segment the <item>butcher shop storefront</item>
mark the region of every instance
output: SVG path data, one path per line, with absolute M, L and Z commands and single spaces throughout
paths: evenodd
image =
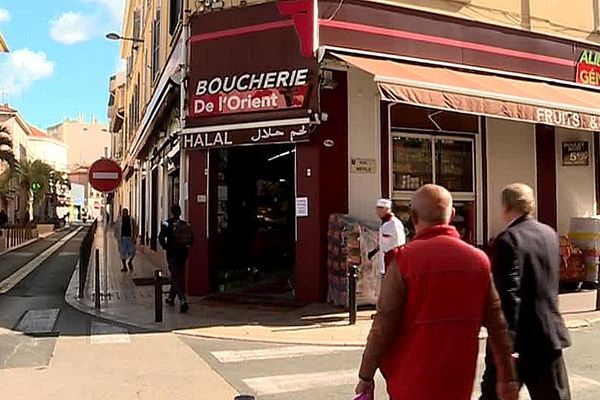
M 191 249 L 188 288 L 192 294 L 238 295 L 242 296 L 265 295 L 284 298 L 317 299 L 324 290 L 323 270 L 319 270 L 320 263 L 309 260 L 319 256 L 314 243 L 321 241 L 317 232 L 320 216 L 319 188 L 321 184 L 318 165 L 305 165 L 319 160 L 319 151 L 313 143 L 317 131 L 327 131 L 327 124 L 320 120 L 318 111 L 319 67 L 314 56 L 305 57 L 301 53 L 299 40 L 289 17 L 281 15 L 276 3 L 268 5 L 193 17 L 191 23 L 188 113 L 181 141 L 187 161 L 183 179 L 188 191 L 185 202 L 189 220 L 198 239 Z M 240 24 L 254 24 L 256 29 L 240 29 Z

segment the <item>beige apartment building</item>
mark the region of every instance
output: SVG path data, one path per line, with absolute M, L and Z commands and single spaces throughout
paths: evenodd
M 82 113 L 75 119 L 66 118 L 60 123 L 48 128 L 47 131 L 51 136 L 64 143 L 68 146 L 68 167 L 71 169 L 80 166 L 89 166 L 97 159 L 105 155 L 105 148 L 109 150 L 111 143 L 111 137 L 106 124 L 100 123 L 96 117 L 92 116 L 86 121 Z
M 571 217 L 596 215 L 600 196 L 600 13 L 598 0 L 572 0 L 566 13 L 564 2 L 541 0 L 422 0 L 416 1 L 304 0 L 205 2 L 128 0 L 121 53 L 128 66 L 123 83 L 111 78 L 113 155 L 121 160 L 126 179 L 116 198 L 115 208 L 128 206 L 140 220 L 140 235 L 151 254 L 160 255 L 156 242 L 160 221 L 167 217 L 170 204 L 180 203 L 198 239 L 192 248 L 188 288 L 193 295 L 231 289 L 244 291 L 243 283 L 225 280 L 241 271 L 259 271 L 258 275 L 273 277 L 272 285 L 254 286 L 250 290 L 290 291 L 299 300 L 322 301 L 346 275 L 342 267 L 327 264 L 329 215 L 339 213 L 364 221 L 374 221 L 373 201 L 381 196 L 392 197 L 397 214 L 407 221 L 409 200 L 416 187 L 433 181 L 449 188 L 456 200 L 458 228 L 466 241 L 483 247 L 500 231 L 498 192 L 510 181 L 524 181 L 537 189 L 539 219 L 566 235 Z

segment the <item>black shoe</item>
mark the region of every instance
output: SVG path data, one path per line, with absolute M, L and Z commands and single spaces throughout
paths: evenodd
M 175 305 L 175 300 L 171 298 L 167 298 L 165 301 L 166 304 L 172 307 Z
M 127 268 L 124 266 L 121 270 L 121 272 L 127 272 Z
M 189 304 L 186 302 L 185 302 L 181 304 L 180 308 L 180 312 L 182 313 L 186 313 L 189 309 Z
M 133 271 L 133 266 L 132 261 L 130 261 L 128 262 L 129 270 L 132 271 Z

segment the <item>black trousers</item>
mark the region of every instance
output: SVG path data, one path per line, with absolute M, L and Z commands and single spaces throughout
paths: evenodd
M 173 299 L 177 296 L 181 303 L 187 302 L 185 291 L 185 267 L 186 257 L 178 256 L 174 256 L 170 255 L 167 258 L 170 275 L 170 280 L 171 286 L 169 292 L 169 298 Z
M 571 400 L 571 396 L 568 375 L 562 352 L 561 350 L 542 355 L 520 355 L 517 365 L 520 383 L 526 387 L 532 400 Z M 498 400 L 496 393 L 496 369 L 492 359 L 491 351 L 488 345 L 485 362 L 486 366 L 481 385 L 481 393 L 480 400 Z

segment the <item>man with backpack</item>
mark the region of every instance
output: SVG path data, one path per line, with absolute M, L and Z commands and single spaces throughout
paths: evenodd
M 181 207 L 176 204 L 171 207 L 171 217 L 162 223 L 159 237 L 159 241 L 162 248 L 166 250 L 167 261 L 170 274 L 171 286 L 166 303 L 173 307 L 175 303 L 175 296 L 177 296 L 180 302 L 180 312 L 185 314 L 189 309 L 189 305 L 186 298 L 185 291 L 184 271 L 188 255 L 188 248 L 193 242 L 193 234 L 190 225 L 185 221 L 180 218 L 181 214 Z

